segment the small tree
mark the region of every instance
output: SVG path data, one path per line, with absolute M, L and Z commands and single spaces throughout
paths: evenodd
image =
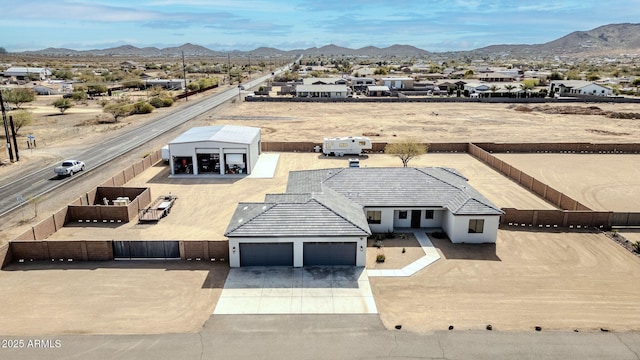
M 505 85 L 504 87 L 508 92 L 510 98 L 511 96 L 511 91 L 515 89 L 517 87 L 511 84 L 507 84 L 509 85 Z
M 13 119 L 14 124 L 16 135 L 22 127 L 30 125 L 32 122 L 32 116 L 31 112 L 24 110 L 17 110 L 15 111 L 9 112 L 9 116 Z
M 78 91 L 76 90 L 71 94 L 71 98 L 75 101 L 83 101 L 87 99 L 87 95 L 85 91 Z
M 3 97 L 6 102 L 14 104 L 16 108 L 20 108 L 23 103 L 31 102 L 35 100 L 36 93 L 32 90 L 28 88 L 15 88 L 4 92 Z
M 131 105 L 127 99 L 118 99 L 120 100 L 105 103 L 103 107 L 103 112 L 111 114 L 114 118 L 114 122 L 118 122 L 118 119 L 130 115 L 133 109 Z
M 494 85 L 491 85 L 489 88 L 490 93 L 491 91 L 491 97 L 493 97 L 493 96 L 498 90 L 499 89 L 498 86 Z
M 65 98 L 59 98 L 52 103 L 52 107 L 53 106 L 59 110 L 62 115 L 65 111 L 74 106 L 74 104 L 69 99 Z
M 550 75 L 549 79 L 553 81 L 558 80 L 563 80 L 563 75 L 556 71 L 553 71 Z
M 632 83 L 632 85 L 636 87 L 636 92 L 640 92 L 640 77 L 637 77 Z
M 429 145 L 425 144 L 419 143 L 413 140 L 405 140 L 398 143 L 391 143 L 386 145 L 385 150 L 385 154 L 394 156 L 400 158 L 403 164 L 403 167 L 407 167 L 409 161 L 414 158 L 425 154 L 428 150 Z

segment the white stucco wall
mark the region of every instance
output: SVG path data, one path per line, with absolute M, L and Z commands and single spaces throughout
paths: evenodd
M 432 208 L 365 208 L 365 217 L 367 211 L 382 211 L 382 215 L 381 224 L 369 224 L 370 230 L 377 233 L 383 232 L 392 231 L 396 228 L 407 228 L 411 227 L 412 213 L 413 210 L 420 210 L 420 227 L 438 228 L 442 227 L 443 215 L 447 210 Z M 424 219 L 426 209 L 427 210 L 434 210 L 434 215 L 433 219 Z M 399 211 L 407 211 L 407 219 L 399 219 Z
M 250 174 L 258 159 L 260 150 L 259 145 L 260 138 L 257 136 L 250 145 L 245 144 L 229 143 L 209 141 L 196 142 L 178 143 L 169 144 L 170 166 L 173 175 L 174 169 L 173 157 L 191 157 L 192 161 L 194 174 L 198 173 L 196 150 L 203 154 L 204 149 L 210 149 L 212 153 L 220 155 L 220 164 L 221 174 L 224 174 L 225 164 L 225 159 L 224 154 L 233 153 L 241 153 L 246 154 L 247 174 Z
M 390 208 L 364 208 L 365 215 L 366 217 L 367 211 L 381 211 L 381 224 L 376 224 L 370 223 L 368 224 L 371 232 L 378 233 L 384 233 L 388 231 L 393 231 L 394 227 L 394 209 Z
M 447 234 L 452 243 L 495 243 L 497 239 L 497 235 L 499 223 L 499 216 L 482 216 L 476 215 L 470 216 L 454 215 L 446 211 L 442 228 Z M 484 219 L 484 228 L 482 233 L 468 233 L 469 223 L 470 219 Z
M 294 263 L 294 267 L 303 267 L 303 251 L 305 242 L 353 242 L 357 243 L 356 248 L 356 266 L 366 266 L 367 239 L 365 235 L 360 237 L 314 237 L 294 238 L 290 237 L 248 238 L 237 238 L 235 237 L 229 238 L 229 261 L 230 267 L 240 267 L 240 243 L 293 243 Z

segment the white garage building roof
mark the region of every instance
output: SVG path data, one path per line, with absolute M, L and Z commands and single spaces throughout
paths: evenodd
M 169 142 L 169 144 L 191 143 L 193 142 L 212 141 L 226 143 L 247 144 L 251 144 L 254 139 L 260 134 L 260 128 L 243 126 L 227 125 L 216 125 L 218 126 L 195 127 L 188 130 Z

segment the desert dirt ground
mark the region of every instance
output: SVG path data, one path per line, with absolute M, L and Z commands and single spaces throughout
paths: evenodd
M 455 245 L 445 240 L 431 239 L 442 258 L 409 278 L 369 278 L 381 318 L 388 329 L 400 323 L 407 330 L 421 332 L 447 329 L 450 324 L 457 329 L 482 329 L 490 323 L 495 330 L 531 330 L 536 326 L 552 330 L 598 330 L 602 328 L 618 331 L 640 331 L 640 313 L 636 311 L 640 297 L 640 259 L 601 234 L 585 233 L 558 233 L 500 230 L 497 243 L 493 245 Z
M 293 170 L 316 169 L 347 166 L 348 159 L 322 156 L 315 153 L 280 153 L 275 175 L 273 179 L 249 178 L 169 178 L 168 165 L 160 163 L 130 181 L 126 186 L 139 187 L 150 187 L 152 198 L 170 193 L 179 196 L 169 215 L 155 224 L 139 224 L 135 222 L 107 228 L 72 226 L 66 227 L 53 234 L 49 239 L 132 239 L 155 240 L 160 239 L 173 240 L 212 240 L 225 239 L 224 233 L 236 207 L 238 202 L 262 202 L 266 193 L 285 193 L 288 173 Z M 410 166 L 444 166 L 456 168 L 469 179 L 471 184 L 499 207 L 512 207 L 524 209 L 553 209 L 554 207 L 525 189 L 499 174 L 468 154 L 455 154 L 434 153 L 424 155 L 411 161 Z M 399 159 L 383 154 L 371 154 L 361 160 L 361 166 L 375 167 L 386 166 L 402 166 Z
M 640 155 L 632 154 L 496 154 L 497 157 L 573 198 L 594 210 L 602 210 L 626 212 L 640 212 Z
M 227 265 L 202 262 L 180 262 L 129 261 L 115 262 L 37 263 L 18 263 L 11 265 L 0 272 L 0 303 L 4 310 L 0 312 L 0 334 L 7 335 L 67 334 L 117 334 L 182 333 L 199 331 L 212 312 L 221 292 L 229 269 Z
M 387 238 L 383 236 L 379 241 L 376 235 L 367 240 L 366 269 L 401 269 L 424 256 L 425 254 L 412 232 L 406 233 L 395 233 L 392 238 Z M 377 262 L 378 253 L 385 256 L 384 262 Z M 377 247 L 378 241 L 381 246 Z
M 547 233 L 500 230 L 497 246 L 486 248 L 454 245 L 439 241 L 433 242 L 444 258 L 409 279 L 372 279 L 373 290 L 382 319 L 389 328 L 399 323 L 413 331 L 432 331 L 452 324 L 459 328 L 481 328 L 490 322 L 497 329 L 528 329 L 537 325 L 552 329 L 593 329 L 604 327 L 619 330 L 638 330 L 638 312 L 640 260 L 599 234 Z M 212 111 L 94 173 L 78 178 L 74 186 L 44 200 L 39 206 L 39 218 L 29 208 L 2 219 L 5 226 L 0 231 L 0 244 L 7 241 L 100 183 L 150 150 L 157 149 L 190 126 L 231 124 L 261 127 L 263 141 L 318 141 L 325 136 L 359 135 L 365 132 L 379 133 L 373 141 L 389 141 L 409 137 L 428 142 L 637 142 L 640 129 L 637 121 L 609 119 L 603 116 L 559 115 L 516 111 L 504 104 L 284 104 L 235 102 Z M 168 265 L 148 269 L 141 265 L 73 264 L 65 264 L 66 271 L 46 266 L 28 271 L 0 271 L 2 308 L 17 308 L 16 314 L 2 315 L 24 321 L 19 331 L 38 333 L 43 327 L 53 332 L 104 333 L 131 333 L 189 331 L 200 326 L 215 304 L 217 290 L 202 290 L 207 278 L 224 279 L 226 268 L 200 269 L 191 272 L 167 271 Z M 180 196 L 171 214 L 156 225 L 125 224 L 115 229 L 75 228 L 58 232 L 51 238 L 176 239 L 220 239 L 238 201 L 262 201 L 265 193 L 284 192 L 287 172 L 293 170 L 346 166 L 346 159 L 325 158 L 312 154 L 281 153 L 275 179 L 169 179 L 166 165 L 158 165 L 132 180 L 127 186 L 150 186 L 153 198 L 170 191 Z M 69 156 L 77 149 L 151 120 L 153 116 L 125 118 L 120 128 L 108 128 L 114 124 L 87 124 L 52 137 L 47 129 L 64 128 L 60 119 L 82 122 L 94 118 L 100 110 L 74 113 L 73 107 L 68 114 L 48 117 L 38 136 L 44 144 L 33 151 L 21 150 L 21 162 L 0 167 L 0 180 L 14 178 L 24 169 L 34 169 Z M 411 162 L 410 166 L 445 166 L 457 168 L 470 179 L 470 183 L 498 206 L 536 209 L 553 207 L 468 155 L 431 153 Z M 372 155 L 362 161 L 362 166 L 400 166 L 399 160 L 385 155 Z M 25 300 L 44 293 L 40 301 L 60 296 L 53 309 L 47 306 L 33 307 Z M 640 112 L 640 105 L 597 104 L 603 110 Z M 142 319 L 158 317 L 157 321 L 131 323 L 124 319 L 140 311 Z M 49 325 L 33 320 L 45 312 L 60 312 L 61 316 L 48 315 Z M 114 321 L 94 312 L 96 303 L 102 307 L 103 313 L 114 312 Z M 175 294 L 161 292 L 165 284 L 178 286 Z M 60 323 L 77 311 L 78 317 L 67 327 Z M 103 298 L 114 299 L 119 308 L 101 304 Z M 184 299 L 198 310 L 181 307 L 177 299 Z M 35 130 L 35 126 L 21 130 L 22 137 Z M 131 294 L 119 290 L 123 280 Z M 121 279 L 124 267 L 131 280 Z M 168 310 L 167 297 L 175 308 Z M 15 265 L 30 268 L 32 264 Z

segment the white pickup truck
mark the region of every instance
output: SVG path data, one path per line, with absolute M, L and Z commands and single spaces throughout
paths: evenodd
M 64 160 L 61 165 L 55 168 L 54 171 L 57 176 L 71 176 L 75 173 L 85 170 L 85 166 L 84 162 L 75 160 Z

